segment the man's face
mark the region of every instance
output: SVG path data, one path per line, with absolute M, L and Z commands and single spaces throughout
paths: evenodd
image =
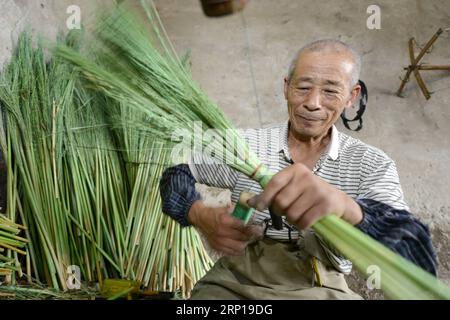
M 314 52 L 305 52 L 300 55 L 293 75 L 290 81 L 285 79 L 284 93 L 288 103 L 288 109 L 291 126 L 297 136 L 307 139 L 317 137 L 324 135 L 335 122 L 346 107 L 350 107 L 360 92 L 360 86 L 350 87 L 353 66 L 351 58 L 348 54 L 342 53 Z

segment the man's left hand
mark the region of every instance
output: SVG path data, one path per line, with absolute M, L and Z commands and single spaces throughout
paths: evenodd
M 354 225 L 360 223 L 363 217 L 360 206 L 347 194 L 331 185 L 312 173 L 307 167 L 302 164 L 294 164 L 284 169 L 275 175 L 270 181 L 262 193 L 250 199 L 247 203 L 261 212 L 270 207 L 276 214 L 285 215 L 288 221 L 301 229 L 306 229 L 313 225 L 319 219 L 327 215 L 333 214 L 341 218 Z

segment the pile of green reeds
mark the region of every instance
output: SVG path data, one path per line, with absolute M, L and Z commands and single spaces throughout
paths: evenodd
M 11 276 L 14 271 L 21 273 L 21 267 L 18 260 L 18 255 L 26 255 L 26 253 L 23 249 L 29 241 L 18 234 L 25 229 L 25 227 L 16 223 L 15 223 L 0 213 L 0 276 Z M 9 256 L 4 254 L 6 250 L 9 250 Z M 13 253 L 14 257 L 11 257 L 11 253 Z
M 161 200 L 159 194 L 159 181 L 165 166 L 161 163 L 170 163 L 169 153 L 164 151 L 163 147 L 160 143 L 148 141 L 148 136 L 144 136 L 139 146 L 134 150 L 139 150 L 138 156 L 133 157 L 129 154 L 129 164 L 136 167 L 136 175 L 133 185 L 132 197 L 130 202 L 126 234 L 127 251 L 129 256 L 125 277 L 141 280 L 145 286 L 158 291 L 167 291 L 174 292 L 178 288 L 182 288 L 181 297 L 188 297 L 196 281 L 202 277 L 206 271 L 212 266 L 212 262 L 202 245 L 198 234 L 189 228 L 181 228 L 178 223 L 166 215 L 161 214 Z M 156 150 L 156 152 L 149 152 L 149 150 Z
M 46 276 L 55 288 L 64 287 L 66 278 L 66 267 L 71 265 L 69 245 L 70 240 L 67 236 L 61 237 L 60 234 L 68 234 L 69 217 L 66 213 L 67 209 L 59 194 L 59 183 L 61 168 L 62 141 L 60 136 L 62 117 L 66 106 L 70 101 L 74 81 L 66 75 L 70 73 L 67 66 L 53 62 L 46 64 L 41 45 L 34 51 L 31 39 L 28 35 L 23 35 L 19 41 L 15 57 L 2 73 L 2 82 L 0 88 L 0 97 L 4 119 L 3 138 L 6 149 L 3 150 L 7 164 L 8 176 L 14 176 L 14 185 L 7 189 L 8 194 L 7 213 L 13 219 L 17 212 L 21 213 L 24 225 L 28 228 L 31 242 L 28 247 L 37 279 Z
M 264 189 L 274 173 L 265 168 L 221 111 L 205 94 L 195 82 L 172 48 L 153 3 L 142 1 L 142 6 L 148 18 L 147 24 L 141 23 L 123 7 L 102 19 L 94 35 L 95 43 L 88 44 L 100 58 L 97 62 L 65 46 L 58 46 L 55 51 L 57 55 L 72 63 L 83 75 L 88 84 L 132 111 L 128 113 L 138 112 L 146 116 L 142 119 L 123 118 L 120 124 L 172 144 L 171 135 L 182 127 L 193 134 L 196 122 L 201 122 L 204 130 L 211 128 L 217 129 L 218 139 L 200 142 L 204 148 L 217 148 L 223 151 L 229 165 L 259 182 Z M 450 289 L 436 278 L 385 247 L 344 221 L 334 216 L 327 216 L 313 226 L 316 232 L 351 260 L 365 276 L 368 265 L 377 265 L 381 268 L 382 288 L 390 298 L 401 299 L 450 299 Z
M 26 285 L 12 285 L 8 286 L 4 285 L 0 286 L 0 300 L 94 300 L 98 293 L 95 289 L 91 288 L 87 288 L 73 292 L 64 292 L 59 290 L 51 289 L 36 283 Z
M 16 232 L 14 221 L 19 221 L 26 226 L 25 238 L 19 238 L 14 234 L 4 241 L 0 230 L 0 251 L 5 251 L 5 259 L 0 266 L 7 265 L 11 284 L 20 283 L 22 275 L 18 253 L 26 254 L 26 273 L 28 281 L 49 286 L 56 290 L 68 290 L 68 267 L 75 265 L 80 268 L 81 278 L 85 285 L 108 278 L 122 278 L 140 281 L 149 290 L 180 291 L 187 298 L 194 283 L 210 268 L 212 264 L 195 229 L 181 227 L 161 212 L 161 204 L 158 187 L 160 174 L 168 165 L 168 151 L 163 147 L 154 147 L 154 139 L 136 130 L 127 129 L 130 116 L 145 121 L 146 114 L 139 113 L 129 114 L 129 109 L 99 93 L 93 92 L 83 86 L 74 67 L 53 56 L 46 59 L 42 45 L 33 46 L 31 35 L 25 33 L 20 36 L 15 54 L 0 76 L 0 105 L 1 109 L 0 142 L 7 166 L 7 216 L 11 222 L 6 228 L 11 232 Z M 77 36 L 69 35 L 65 42 L 72 48 L 77 45 Z M 20 249 L 23 243 L 29 242 L 25 250 Z M 27 290 L 31 293 L 39 291 Z

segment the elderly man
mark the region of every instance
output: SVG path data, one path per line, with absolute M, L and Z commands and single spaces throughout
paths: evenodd
M 163 211 L 184 225 L 194 225 L 204 234 L 212 247 L 225 254 L 197 284 L 192 293 L 193 299 L 361 299 L 346 284 L 344 277 L 351 269 L 351 264 L 309 228 L 326 214 L 335 214 L 432 273 L 436 273 L 436 258 L 427 228 L 411 215 L 405 202 L 394 162 L 380 150 L 339 132 L 334 125 L 345 108 L 351 107 L 358 97 L 361 89 L 358 83 L 361 63 L 359 55 L 347 45 L 337 40 L 320 40 L 308 44 L 300 50 L 291 64 L 288 75 L 284 80 L 284 94 L 287 101 L 289 120 L 285 124 L 250 131 L 243 136 L 265 165 L 277 172 L 263 192 L 256 182 L 220 163 L 206 161 L 205 156 L 195 155 L 189 165 L 179 165 L 166 170 L 161 180 L 161 193 L 163 201 Z M 232 190 L 232 201 L 236 203 L 242 190 L 251 190 L 259 194 L 247 202 L 257 209 L 252 224 L 246 226 L 230 215 L 231 207 L 211 208 L 205 206 L 195 188 L 195 182 Z M 285 217 L 284 230 L 275 230 L 269 223 L 268 208 Z M 255 225 L 267 223 L 262 239 L 255 240 L 260 230 Z M 267 143 L 261 143 L 267 136 L 271 137 Z

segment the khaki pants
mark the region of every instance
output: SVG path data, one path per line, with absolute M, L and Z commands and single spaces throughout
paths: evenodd
M 362 299 L 361 297 L 349 289 L 343 275 L 337 271 L 326 262 L 316 259 L 316 273 L 312 263 L 312 256 L 301 249 L 297 244 L 290 242 L 281 242 L 269 239 L 264 239 L 249 245 L 246 250 L 244 256 L 234 257 L 224 257 L 218 260 L 212 269 L 197 283 L 192 292 L 191 299 L 284 299 Z M 318 283 L 317 272 L 319 273 L 321 286 Z

